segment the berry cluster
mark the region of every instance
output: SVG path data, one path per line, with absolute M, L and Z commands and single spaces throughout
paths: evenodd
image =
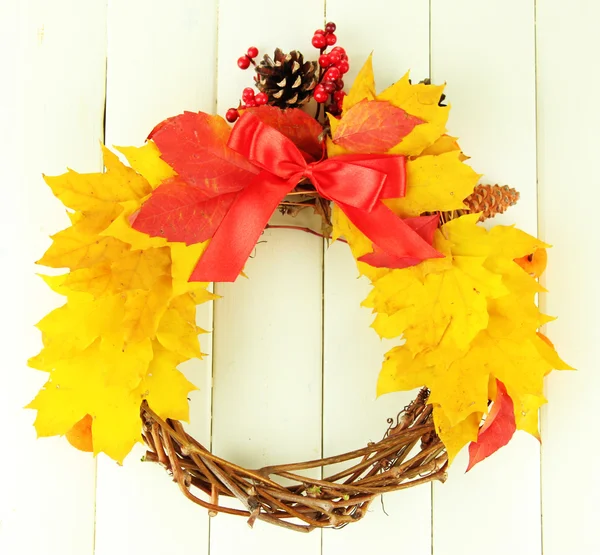
M 226 111 L 226 120 L 231 123 L 235 122 L 239 117 L 239 109 L 257 106 L 267 104 L 268 100 L 268 96 L 263 92 L 255 93 L 254 89 L 250 87 L 246 87 L 242 92 L 242 104 L 237 108 L 231 108 Z M 238 59 L 237 64 L 243 70 L 247 69 L 251 64 L 256 65 L 254 60 L 259 54 L 258 48 L 251 46 L 248 49 L 246 54 Z
M 342 76 L 348 72 L 350 67 L 347 55 L 344 48 L 337 46 L 327 53 L 325 51 L 328 46 L 332 46 L 336 44 L 337 38 L 335 34 L 336 26 L 333 22 L 326 23 L 325 30 L 318 29 L 313 36 L 312 43 L 314 47 L 319 48 L 320 54 L 318 62 L 321 69 L 319 81 L 314 90 L 313 96 L 318 103 L 323 104 L 329 102 L 326 106 L 325 110 L 335 116 L 340 115 L 342 110 L 342 105 L 343 99 L 346 93 L 342 91 L 344 84 Z
M 253 46 L 248 48 L 247 53 L 239 58 L 237 62 L 239 68 L 244 70 L 249 68 L 250 64 L 256 65 L 253 59 L 258 56 L 259 50 Z

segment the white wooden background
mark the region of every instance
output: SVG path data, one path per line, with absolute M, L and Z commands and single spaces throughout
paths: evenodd
M 0 5 L 0 159 L 1 166 L 0 313 L 2 356 L 0 390 L 0 554 L 5 555 L 42 555 L 299 554 L 303 555 L 380 552 L 414 555 L 583 555 L 600 553 L 597 412 L 600 378 L 597 359 L 600 330 L 596 224 L 600 195 L 597 161 L 599 114 L 600 1 L 594 0 L 251 0 L 1 0 Z M 140 463 L 141 449 L 135 451 L 121 468 L 101 457 L 97 462 L 57 439 L 35 440 L 32 411 L 22 409 L 45 380 L 43 375 L 26 367 L 24 361 L 38 350 L 40 341 L 33 324 L 60 301 L 34 275 L 34 262 L 49 244 L 47 235 L 68 224 L 63 211 L 41 180 L 41 172 L 101 171 L 99 140 L 118 145 L 141 144 L 155 122 L 186 109 L 222 113 L 235 104 L 251 73 L 238 71 L 235 62 L 248 46 L 298 48 L 311 55 L 310 37 L 325 19 L 337 22 L 340 44 L 347 48 L 353 65 L 349 81 L 372 49 L 380 89 L 411 69 L 416 80 L 430 75 L 437 82 L 446 81 L 453 108 L 449 126 L 486 180 L 518 187 L 523 200 L 499 222 L 514 222 L 554 245 L 545 282 L 552 293 L 541 301 L 549 313 L 561 315 L 548 333 L 578 372 L 551 376 L 546 384 L 550 403 L 542 412 L 543 446 L 522 433 L 506 448 L 465 476 L 466 456 L 459 456 L 445 485 L 427 486 L 385 497 L 386 516 L 377 502 L 366 520 L 342 530 L 301 535 L 260 524 L 251 532 L 243 519 L 221 515 L 209 521 L 204 511 L 185 500 L 159 467 Z M 193 432 L 221 455 L 252 466 L 329 455 L 382 436 L 386 418 L 403 406 L 410 394 L 374 399 L 375 382 L 382 354 L 387 348 L 368 327 L 371 315 L 359 306 L 368 284 L 357 279 L 351 256 L 342 243 L 325 250 L 319 238 L 280 229 L 269 234 L 246 269 L 251 279 L 216 288 L 225 299 L 200 311 L 199 324 L 216 329 L 213 342 L 205 335 L 203 347 L 212 357 L 187 366 L 188 375 L 201 387 L 192 402 Z

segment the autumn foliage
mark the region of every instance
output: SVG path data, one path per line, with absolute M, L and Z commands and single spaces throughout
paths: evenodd
M 508 442 L 515 430 L 523 430 L 538 438 L 538 409 L 544 404 L 543 379 L 553 369 L 570 369 L 538 329 L 553 319 L 539 311 L 535 299 L 544 289 L 537 280 L 546 266 L 546 243 L 512 226 L 482 227 L 479 213 L 469 214 L 463 201 L 472 194 L 481 176 L 467 164 L 457 141 L 446 132 L 449 107 L 438 105 L 444 86 L 411 83 L 408 74 L 378 95 L 370 57 L 344 101 L 342 117 L 329 119 L 330 135 L 324 144 L 318 140 L 324 128 L 304 112 L 263 106 L 253 113 L 293 141 L 308 162 L 344 154 L 394 154 L 406 157 L 406 196 L 383 201 L 407 225 L 439 253 L 438 259 L 393 261 L 354 226 L 336 205 L 333 209 L 333 238 L 344 237 L 357 261 L 359 272 L 371 281 L 371 291 L 362 304 L 375 314 L 372 326 L 380 336 L 399 343 L 386 354 L 376 387 L 378 395 L 425 386 L 429 389 L 436 430 L 447 449 L 450 461 L 470 442 L 470 468 Z M 64 297 L 65 303 L 38 322 L 44 348 L 29 364 L 48 373 L 48 382 L 29 406 L 38 411 L 35 426 L 40 436 L 65 435 L 74 446 L 122 460 L 140 437 L 139 408 L 144 399 L 159 417 L 187 420 L 190 383 L 176 367 L 185 360 L 202 356 L 197 338 L 196 305 L 216 298 L 202 284 L 187 281 L 200 257 L 240 191 L 251 184 L 260 170 L 227 146 L 230 128 L 221 117 L 188 112 L 162 122 L 153 130 L 145 147 L 119 149 L 130 165 L 124 165 L 115 154 L 104 148 L 105 173 L 81 174 L 72 171 L 45 180 L 69 211 L 71 226 L 57 233 L 39 264 L 69 270 L 63 274 L 43 277 L 51 288 Z M 440 212 L 467 214 L 440 222 Z

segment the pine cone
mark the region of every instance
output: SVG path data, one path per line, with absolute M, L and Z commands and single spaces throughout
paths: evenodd
M 317 72 L 318 66 L 316 62 L 304 62 L 303 55 L 297 51 L 292 51 L 286 55 L 281 49 L 276 49 L 272 60 L 267 54 L 257 67 L 255 79 L 257 88 L 268 96 L 268 104 L 281 108 L 292 108 L 301 106 L 310 100 L 313 90 L 317 83 Z
M 471 195 L 464 200 L 464 204 L 468 207 L 468 209 L 457 211 L 462 214 L 482 212 L 479 222 L 493 217 L 497 214 L 501 214 L 509 207 L 516 204 L 520 196 L 519 192 L 512 188 L 510 188 L 506 185 L 502 186 L 496 185 L 477 185 Z

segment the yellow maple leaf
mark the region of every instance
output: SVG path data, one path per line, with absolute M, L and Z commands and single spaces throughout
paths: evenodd
M 203 358 L 200 349 L 197 335 L 204 330 L 202 330 L 196 326 L 196 304 L 190 295 L 186 294 L 173 299 L 161 319 L 156 334 L 157 339 L 165 348 L 178 354 L 186 358 Z
M 167 309 L 172 297 L 172 284 L 169 276 L 161 276 L 156 280 L 155 284 L 151 290 L 136 289 L 126 292 L 125 313 L 122 324 L 124 331 L 125 341 L 137 342 L 147 338 L 155 337 L 159 323 Z
M 154 357 L 150 364 L 144 383 L 144 387 L 146 391 L 146 399 L 149 405 L 158 416 L 164 419 L 168 418 L 180 420 L 189 421 L 189 404 L 187 399 L 189 392 L 199 389 L 188 381 L 176 367 L 184 358 L 164 348 L 156 341 L 153 346 L 154 352 Z
M 141 202 L 137 200 L 121 203 L 122 210 L 118 216 L 103 230 L 99 232 L 102 237 L 112 237 L 130 245 L 132 250 L 144 250 L 152 248 L 160 248 L 168 245 L 168 241 L 162 237 L 151 237 L 132 228 L 129 221 L 131 217 L 141 207 Z
M 120 462 L 135 443 L 139 441 L 140 432 L 139 409 L 142 400 L 141 389 L 143 385 L 139 377 L 148 366 L 152 357 L 152 349 L 150 343 L 130 347 L 124 350 L 104 345 L 98 340 L 87 349 L 75 356 L 59 362 L 44 387 L 27 407 L 38 410 L 35 425 L 38 436 L 64 435 L 88 413 L 93 417 L 92 431 L 95 454 L 102 451 Z
M 374 75 L 372 63 L 372 54 L 371 54 L 360 70 L 354 81 L 351 89 L 343 101 L 343 111 L 345 112 L 362 100 L 374 100 L 376 95 Z
M 488 321 L 487 299 L 500 297 L 508 292 L 502 281 L 502 277 L 488 270 L 483 266 L 485 259 L 491 248 L 491 240 L 486 243 L 487 231 L 476 224 L 478 215 L 469 215 L 446 223 L 434 237 L 434 248 L 441 242 L 440 249 L 451 249 L 446 258 L 427 262 L 428 273 L 423 276 L 423 269 L 418 266 L 390 272 L 374 282 L 373 290 L 363 304 L 379 313 L 372 326 L 381 337 L 392 338 L 404 334 L 408 349 L 415 354 L 423 350 L 439 346 L 455 347 L 463 351 L 481 330 L 486 328 Z
M 73 270 L 90 267 L 96 264 L 107 262 L 120 258 L 129 250 L 129 245 L 117 239 L 110 237 L 100 237 L 82 232 L 77 224 L 74 226 L 66 229 L 52 236 L 53 243 L 37 264 L 55 268 L 69 268 Z
M 116 155 L 110 152 L 106 147 L 102 147 L 104 156 L 105 173 L 80 174 L 71 170 L 67 173 L 56 177 L 44 177 L 54 194 L 68 207 L 80 211 L 95 211 L 102 208 L 111 207 L 116 203 L 136 199 L 140 199 L 151 192 L 151 188 L 146 180 L 134 171 L 121 163 Z
M 154 189 L 164 181 L 176 175 L 176 172 L 165 162 L 161 158 L 159 149 L 153 141 L 148 141 L 143 147 L 113 147 L 123 154 L 132 168 L 145 179 Z
M 449 422 L 445 416 L 439 405 L 434 405 L 433 410 L 436 432 L 446 448 L 448 455 L 449 464 L 451 464 L 459 452 L 469 443 L 477 440 L 479 430 L 479 426 L 483 415 L 480 413 L 474 413 L 470 415 L 464 420 L 453 426 Z
M 384 201 L 394 212 L 403 217 L 418 216 L 425 212 L 457 210 L 465 208 L 464 199 L 470 195 L 481 176 L 460 159 L 460 151 L 453 151 L 435 156 L 423 156 L 408 161 L 406 166 L 407 178 L 407 184 L 406 195 L 402 198 Z
M 402 154 L 410 156 L 416 156 L 422 153 L 424 149 L 434 144 L 446 131 L 446 127 L 450 106 L 438 106 L 445 85 L 440 86 L 421 84 L 411 84 L 408 73 L 397 82 L 389 87 L 376 97 L 377 100 L 387 101 L 404 110 L 409 114 L 422 119 L 425 123 L 417 126 L 395 147 L 389 152 L 393 154 Z
M 118 295 L 114 295 L 97 299 L 82 296 L 75 299 L 69 299 L 66 305 L 56 309 L 43 318 L 37 325 L 42 334 L 44 347 L 38 355 L 29 360 L 29 364 L 36 369 L 49 371 L 53 369 L 57 361 L 73 357 L 78 353 L 85 350 L 101 336 L 112 337 L 118 336 L 119 331 L 114 324 L 124 315 L 124 305 L 122 297 Z
M 456 138 L 446 134 L 441 136 L 430 146 L 423 150 L 420 156 L 434 155 L 434 156 L 456 151 L 461 151 L 461 148 L 458 143 Z M 469 158 L 461 153 L 462 154 L 458 157 L 463 161 Z

